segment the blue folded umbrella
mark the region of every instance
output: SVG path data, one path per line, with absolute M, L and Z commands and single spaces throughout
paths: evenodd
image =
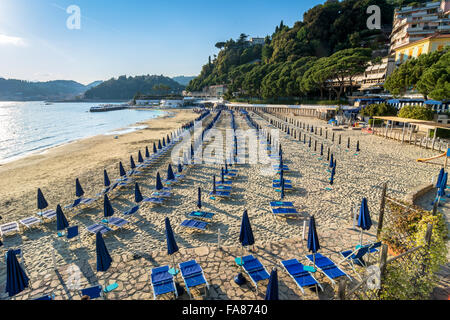
M 169 218 L 166 217 L 165 220 L 166 241 L 167 247 L 167 251 L 168 255 L 171 255 L 177 252 L 178 252 L 179 249 L 177 245 L 176 241 L 174 237 L 173 231 L 171 227 Z
M 82 197 L 84 194 L 84 190 L 83 190 L 78 178 L 76 178 L 76 197 Z
M 279 300 L 278 280 L 277 272 L 276 268 L 274 268 L 271 273 L 269 280 L 269 282 L 266 293 L 265 300 Z
M 119 173 L 121 177 L 122 177 L 126 176 L 126 172 L 123 166 L 122 162 L 120 162 L 119 165 Z
M 104 171 L 104 185 L 105 187 L 109 187 L 111 183 L 110 184 L 110 180 L 107 173 L 106 168 Z
M 255 244 L 254 243 L 254 238 L 253 234 L 248 215 L 247 210 L 245 210 L 242 218 L 240 231 L 239 240 L 242 246 L 246 246 Z
M 138 203 L 142 202 L 143 198 L 143 197 L 140 190 L 138 183 L 135 183 L 135 202 Z
M 112 259 L 107 249 L 104 241 L 101 232 L 97 232 L 96 235 L 96 243 L 97 265 L 97 271 L 107 271 L 111 265 Z
M 104 217 L 109 217 L 113 216 L 114 212 L 114 210 L 111 204 L 107 195 L 105 193 L 104 198 Z
M 69 224 L 62 210 L 60 205 L 58 203 L 56 210 L 57 231 L 60 231 L 66 229 L 69 225 Z
M 20 265 L 15 254 L 14 250 L 10 249 L 7 253 L 6 266 L 6 287 L 5 292 L 11 297 L 16 295 L 21 292 L 26 288 L 27 288 L 29 283 L 29 279 L 25 272 Z
M 42 210 L 48 207 L 48 204 L 40 188 L 38 188 L 37 195 L 37 206 L 39 210 Z

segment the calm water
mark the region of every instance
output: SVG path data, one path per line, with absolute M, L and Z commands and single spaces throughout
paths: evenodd
M 49 148 L 76 140 L 100 134 L 120 134 L 132 131 L 134 129 L 120 130 L 141 121 L 161 116 L 165 112 L 156 110 L 123 110 L 94 113 L 89 112 L 90 107 L 101 103 L 57 103 L 50 105 L 46 105 L 42 102 L 0 102 L 0 163 L 5 163 L 32 153 L 39 152 Z

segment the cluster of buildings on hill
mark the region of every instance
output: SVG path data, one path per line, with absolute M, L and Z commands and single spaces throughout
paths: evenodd
M 354 101 L 356 107 L 376 102 L 387 101 L 400 107 L 406 104 L 429 104 L 438 112 L 449 111 L 448 102 L 441 102 L 425 101 L 424 97 L 416 92 L 410 92 L 401 99 L 392 99 L 391 95 L 384 90 L 384 84 L 388 76 L 400 65 L 409 59 L 418 57 L 423 54 L 427 54 L 435 51 L 442 50 L 445 46 L 450 45 L 450 0 L 441 0 L 401 7 L 395 10 L 392 28 L 381 30 L 389 35 L 390 41 L 383 50 L 379 50 L 375 53 L 383 58 L 379 64 L 369 64 L 364 73 L 348 79 L 345 85 L 345 91 L 354 93 L 350 100 Z M 227 85 L 214 85 L 205 88 L 200 92 L 183 92 L 183 95 L 196 98 L 221 97 L 227 92 Z M 264 44 L 265 38 L 250 38 L 249 43 L 253 45 Z M 339 81 L 330 81 L 330 85 L 339 86 Z
M 397 67 L 409 59 L 418 57 L 423 54 L 427 54 L 435 51 L 442 50 L 445 46 L 450 45 L 450 0 L 442 0 L 422 4 L 406 6 L 395 10 L 388 55 L 383 58 L 381 63 L 369 66 L 363 74 L 354 77 L 352 87 L 358 89 L 359 93 L 355 95 L 380 96 L 387 95 L 383 87 L 386 79 Z M 411 92 L 403 98 L 408 98 L 415 99 L 419 102 L 423 102 L 423 96 L 415 92 Z M 359 102 L 365 102 L 361 98 Z

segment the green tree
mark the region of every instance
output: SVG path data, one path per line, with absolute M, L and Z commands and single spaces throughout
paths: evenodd
M 405 94 L 407 90 L 420 89 L 425 96 L 429 94 L 430 87 L 425 85 L 427 82 L 423 82 L 417 88 L 417 86 L 422 77 L 434 64 L 438 62 L 443 55 L 448 52 L 448 48 L 445 50 L 438 51 L 427 54 L 424 54 L 417 58 L 412 58 L 405 62 L 398 68 L 386 79 L 384 87 L 388 91 L 395 96 L 400 96 Z M 428 80 L 430 80 L 430 75 L 428 75 Z
M 340 100 L 342 94 L 347 80 L 351 83 L 354 76 L 363 72 L 364 72 L 371 58 L 371 50 L 363 48 L 356 48 L 354 49 L 347 49 L 339 51 L 332 55 L 328 60 L 327 69 L 323 71 L 329 75 L 329 80 L 337 80 L 339 85 L 338 89 L 332 87 L 336 94 L 337 100 Z
M 412 105 L 410 106 L 405 106 L 400 109 L 398 116 L 403 118 L 407 118 L 421 120 L 429 120 L 427 121 L 433 120 L 433 112 L 431 108 L 426 106 Z
M 420 79 L 417 83 L 417 90 L 423 94 L 437 100 L 445 100 L 450 98 L 450 51 L 447 47 L 446 53 L 441 56 L 439 60 L 424 72 Z
M 363 116 L 369 117 L 378 116 L 396 116 L 398 112 L 397 108 L 388 104 L 384 103 L 379 103 L 381 104 L 372 104 L 367 106 L 362 109 L 361 108 L 360 114 Z

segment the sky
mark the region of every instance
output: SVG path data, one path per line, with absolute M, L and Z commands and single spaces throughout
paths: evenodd
M 224 1 L 208 0 L 140 0 L 0 0 L 0 77 L 32 81 L 73 80 L 86 84 L 99 80 L 105 80 L 122 75 L 133 76 L 147 74 L 161 74 L 172 77 L 180 75 L 191 76 L 199 74 L 208 57 L 218 53 L 214 43 L 232 38 L 237 39 L 242 32 L 252 37 L 263 37 L 271 34 L 282 19 L 287 26 L 292 26 L 295 21 L 302 20 L 303 12 L 325 0 L 232 0 Z M 80 23 L 78 29 L 73 11 L 67 12 L 70 6 L 77 6 L 80 11 Z

